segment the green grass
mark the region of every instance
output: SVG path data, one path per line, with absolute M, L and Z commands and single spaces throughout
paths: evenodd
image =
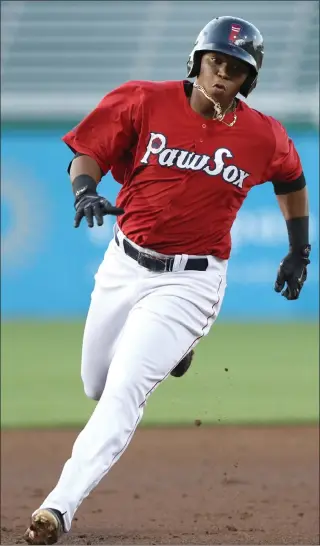
M 256 423 L 317 422 L 319 413 L 318 324 L 234 324 L 218 323 L 213 328 L 209 336 L 198 345 L 194 362 L 188 373 L 181 379 L 171 377 L 159 387 L 149 400 L 143 421 L 147 425 L 159 425 L 192 424 L 196 418 L 206 423 Z M 2 427 L 63 426 L 83 425 L 92 411 L 95 403 L 87 399 L 83 392 L 79 369 L 83 323 L 19 323 L 11 322 L 2 324 L 1 341 L 1 355 L 2 379 L 1 383 Z

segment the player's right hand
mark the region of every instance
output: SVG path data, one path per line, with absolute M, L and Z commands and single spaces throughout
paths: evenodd
M 114 206 L 105 198 L 95 193 L 85 193 L 75 201 L 75 206 L 76 212 L 74 220 L 74 227 L 78 228 L 83 218 L 85 217 L 88 225 L 91 229 L 94 225 L 94 218 L 98 226 L 103 226 L 103 216 L 110 215 L 118 216 L 124 213 L 123 209 Z

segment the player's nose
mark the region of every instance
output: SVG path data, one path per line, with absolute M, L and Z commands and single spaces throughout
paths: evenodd
M 222 63 L 218 66 L 217 75 L 222 78 L 227 79 L 228 77 L 228 67 L 226 62 L 224 63 Z

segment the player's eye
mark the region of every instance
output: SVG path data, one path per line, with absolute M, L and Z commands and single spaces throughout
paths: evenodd
M 245 73 L 246 71 L 245 67 L 242 65 L 238 63 L 234 63 L 230 68 L 231 73 L 235 75 L 241 75 Z

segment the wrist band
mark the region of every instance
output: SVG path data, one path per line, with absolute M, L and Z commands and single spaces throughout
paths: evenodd
M 85 174 L 81 174 L 83 175 L 79 175 L 73 180 L 72 185 L 72 189 L 75 197 L 78 198 L 89 190 L 90 191 L 94 193 L 97 193 L 97 184 L 95 180 L 89 175 Z
M 299 217 L 290 219 L 286 221 L 289 239 L 289 243 L 291 250 L 296 251 L 300 251 L 304 246 L 308 245 L 309 241 L 309 216 L 305 216 L 303 217 Z

